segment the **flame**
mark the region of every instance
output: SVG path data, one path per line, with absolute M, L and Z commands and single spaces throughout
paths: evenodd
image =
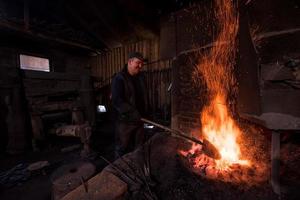
M 187 151 L 179 151 L 189 163 L 192 163 L 192 170 L 198 174 L 204 174 L 207 178 L 238 183 L 242 182 L 248 185 L 257 184 L 268 180 L 268 171 L 269 165 L 265 162 L 267 158 L 266 152 L 268 148 L 262 136 L 253 127 L 241 130 L 232 116 L 234 102 L 236 91 L 236 82 L 233 71 L 234 70 L 236 54 L 236 38 L 238 30 L 238 15 L 236 7 L 232 0 L 215 0 L 215 14 L 218 25 L 218 33 L 213 46 L 210 51 L 201 55 L 193 77 L 196 78 L 195 83 L 199 83 L 197 77 L 202 77 L 207 87 L 207 103 L 204 107 L 201 113 L 202 134 L 197 133 L 193 134 L 199 136 L 198 139 L 206 139 L 219 151 L 221 158 L 217 160 L 207 156 L 203 145 L 194 145 Z M 242 134 L 250 132 L 252 134 Z
M 207 86 L 209 98 L 208 103 L 204 108 L 201 115 L 202 129 L 203 136 L 213 144 L 219 151 L 221 155 L 221 159 L 216 161 L 216 169 L 228 169 L 233 164 L 250 165 L 249 161 L 241 159 L 241 153 L 239 145 L 237 141 L 241 133 L 241 132 L 229 112 L 230 105 L 229 101 L 229 97 L 234 92 L 235 78 L 233 74 L 233 69 L 235 64 L 236 44 L 236 39 L 238 28 L 238 15 L 232 1 L 228 0 L 215 0 L 216 12 L 216 18 L 218 22 L 219 33 L 211 50 L 206 54 L 202 56 L 197 68 L 198 72 L 203 75 L 203 78 Z
M 221 160 L 216 160 L 216 169 L 228 169 L 232 164 L 236 164 L 249 165 L 249 161 L 245 160 L 241 160 L 241 154 L 239 145 L 237 141 L 238 138 L 241 133 L 240 129 L 236 125 L 234 121 L 228 113 L 227 106 L 223 103 L 225 103 L 224 97 L 217 95 L 210 105 L 205 108 L 202 113 L 201 119 L 202 123 L 202 130 L 203 136 L 213 144 L 218 150 L 221 156 Z

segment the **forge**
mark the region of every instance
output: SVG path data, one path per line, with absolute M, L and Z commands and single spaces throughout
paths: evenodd
M 239 28 L 239 17 L 237 6 L 232 1 L 215 1 L 215 17 L 218 31 L 212 46 L 207 52 L 200 53 L 193 76 L 194 84 L 202 84 L 206 90 L 206 101 L 200 114 L 201 126 L 201 130 L 195 130 L 193 134 L 206 139 L 213 144 L 222 156 L 218 159 L 211 159 L 201 152 L 203 146 L 195 145 L 187 152 L 181 153 L 188 158 L 197 174 L 203 174 L 207 177 L 214 179 L 220 179 L 226 182 L 241 182 L 253 184 L 256 181 L 265 181 L 267 177 L 266 159 L 259 161 L 255 159 L 257 153 L 256 146 L 245 145 L 247 140 L 244 136 L 248 130 L 243 130 L 238 126 L 237 121 L 233 117 L 235 115 L 234 105 L 236 101 L 237 89 L 237 82 L 234 71 L 237 49 L 237 35 Z M 246 147 L 244 145 L 248 146 L 247 152 L 240 150 Z M 250 133 L 253 138 L 257 135 Z M 262 148 L 259 153 L 264 154 Z
M 275 199 L 287 200 L 300 199 L 300 134 L 300 3 L 295 0 L 121 0 L 114 1 L 78 0 L 67 1 L 54 0 L 0 0 L 0 199 L 82 200 L 177 200 L 260 199 L 264 200 Z
M 62 198 L 63 200 L 78 199 L 161 199 L 222 199 L 272 199 L 276 198 L 268 181 L 261 179 L 258 181 L 256 175 L 260 168 L 245 169 L 232 165 L 230 173 L 229 170 L 226 177 L 225 173 L 214 176 L 213 175 L 202 171 L 209 170 L 204 168 L 204 161 L 202 167 L 194 166 L 195 155 L 199 157 L 199 152 L 186 156 L 182 155 L 181 150 L 187 151 L 191 148 L 192 144 L 180 138 L 168 136 L 166 133 L 161 132 L 152 137 L 145 145 L 134 152 L 128 154 L 117 160 L 106 167 L 102 172 L 91 179 L 87 183 L 89 190 L 86 193 L 83 184 Z M 208 157 L 204 158 L 208 165 Z M 251 180 L 253 181 L 250 185 Z
M 240 146 L 240 152 L 243 156 L 244 160 L 226 160 L 226 158 L 215 159 L 210 157 L 202 151 L 201 145 L 194 145 L 187 151 L 179 151 L 180 155 L 182 156 L 182 160 L 184 164 L 189 170 L 198 175 L 212 180 L 239 185 L 243 185 L 245 188 L 260 184 L 265 183 L 269 180 L 270 175 L 269 154 L 265 152 L 267 152 L 270 144 L 264 144 L 264 136 L 260 135 L 262 134 L 259 129 L 252 128 L 252 130 L 248 125 L 249 130 L 245 130 L 245 136 L 241 136 L 244 138 L 237 141 L 247 140 Z
M 174 61 L 175 69 L 173 73 L 174 80 L 173 111 L 173 127 L 200 141 L 208 141 L 211 146 L 221 157 L 215 158 L 205 152 L 206 145 L 197 144 L 189 139 L 185 140 L 177 137 L 166 136 L 167 133 L 158 133 L 141 148 L 136 151 L 125 156 L 110 164 L 104 171 L 111 173 L 120 178 L 129 193 L 117 193 L 115 198 L 144 199 L 272 199 L 277 198 L 277 188 L 270 184 L 271 170 L 271 155 L 270 150 L 271 144 L 266 135 L 266 130 L 253 120 L 243 118 L 237 96 L 243 87 L 238 85 L 237 69 L 237 58 L 242 52 L 238 52 L 239 46 L 245 44 L 239 44 L 240 37 L 240 21 L 239 4 L 233 1 L 225 0 L 215 0 L 214 5 L 214 22 L 216 26 L 212 44 L 196 51 L 182 54 Z M 63 200 L 67 200 L 79 195 L 80 190 L 76 190 Z M 96 194 L 90 194 L 95 198 Z M 82 199 L 86 198 L 82 194 Z

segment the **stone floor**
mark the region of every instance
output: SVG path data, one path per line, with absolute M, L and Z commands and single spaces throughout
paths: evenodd
M 51 174 L 58 168 L 63 165 L 75 162 L 81 160 L 80 154 L 81 148 L 69 152 L 63 153 L 60 149 L 81 143 L 77 138 L 70 138 L 52 137 L 50 142 L 46 143 L 41 150 L 36 152 L 30 151 L 21 155 L 0 155 L 0 173 L 11 169 L 16 166 L 21 164 L 25 166 L 31 163 L 44 160 L 48 161 L 50 165 L 44 168 L 44 170 L 34 172 L 24 180 L 20 180 L 10 185 L 6 185 L 0 184 L 0 200 L 27 200 L 31 199 L 42 200 L 51 200 L 51 194 L 52 185 L 51 180 Z M 95 150 L 107 158 L 112 161 L 114 159 L 113 155 L 113 132 L 112 123 L 104 123 L 95 128 L 92 135 L 93 141 L 92 145 Z M 97 173 L 108 164 L 99 158 L 91 161 L 96 167 Z

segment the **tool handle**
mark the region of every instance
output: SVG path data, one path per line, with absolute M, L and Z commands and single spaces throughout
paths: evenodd
M 146 123 L 148 123 L 165 130 L 170 132 L 173 133 L 173 134 L 186 139 L 198 144 L 203 145 L 203 144 L 204 143 L 199 140 L 193 137 L 188 136 L 188 135 L 181 131 L 172 129 L 168 127 L 162 125 L 154 122 L 147 119 L 141 118 L 141 122 L 142 121 Z

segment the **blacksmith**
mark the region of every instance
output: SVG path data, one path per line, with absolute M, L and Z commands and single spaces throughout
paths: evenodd
M 113 106 L 117 113 L 116 125 L 115 130 L 115 136 L 116 140 L 115 153 L 116 158 L 136 149 L 139 146 L 143 144 L 144 140 L 144 133 L 143 124 L 140 120 L 140 118 L 145 116 L 147 112 L 148 103 L 147 96 L 147 91 L 145 82 L 144 77 L 141 71 L 143 67 L 144 62 L 144 58 L 142 54 L 138 52 L 133 52 L 128 55 L 128 59 L 127 63 L 124 67 L 121 72 L 117 73 L 114 77 L 112 81 L 112 100 Z

